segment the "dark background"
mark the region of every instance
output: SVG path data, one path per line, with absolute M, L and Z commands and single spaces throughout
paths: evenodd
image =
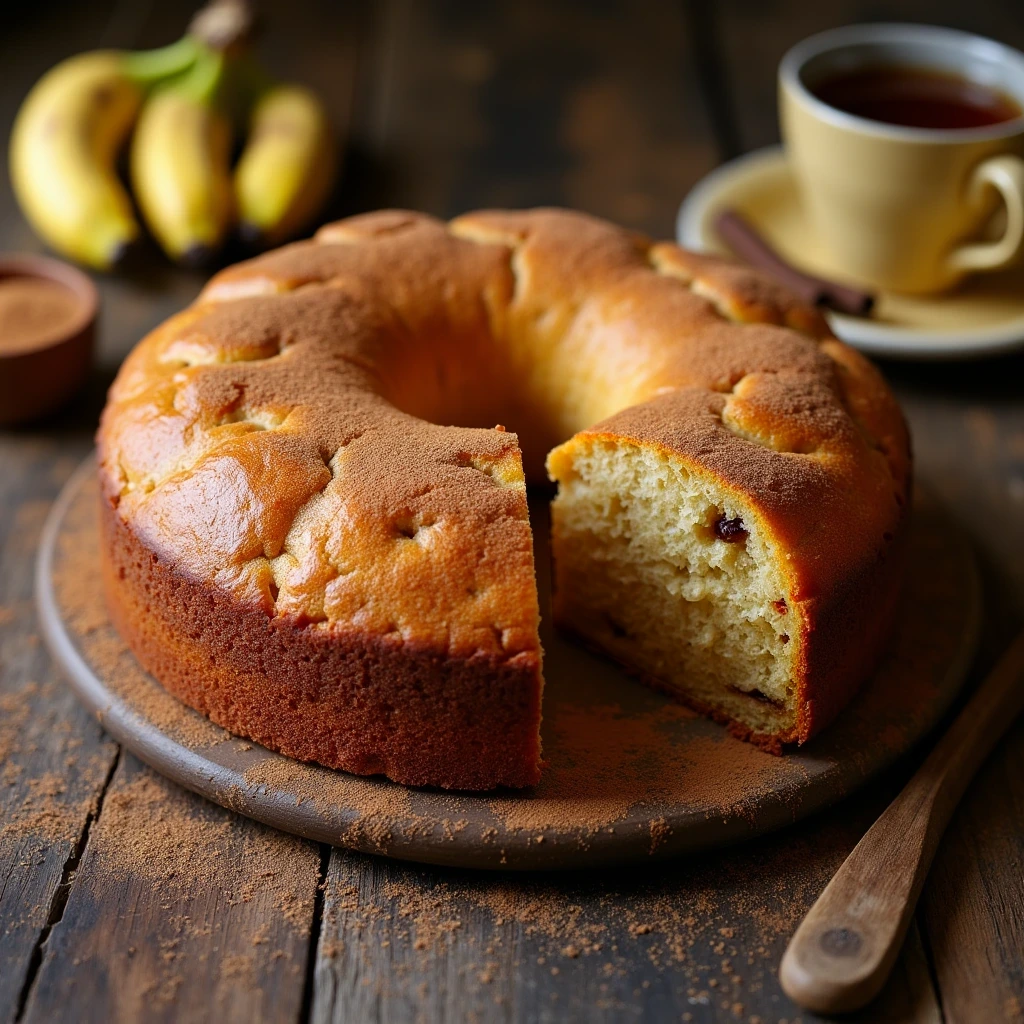
M 36 636 L 30 575 L 42 520 L 65 479 L 87 452 L 106 388 L 122 356 L 147 330 L 192 299 L 203 277 L 170 268 L 152 248 L 126 276 L 103 278 L 100 364 L 86 393 L 52 423 L 0 434 L 0 822 L 15 820 L 48 785 L 60 809 L 38 836 L 0 827 L 0 1020 L 414 1020 L 809 1020 L 780 994 L 774 969 L 797 920 L 916 761 L 913 756 L 868 791 L 802 825 L 736 850 L 660 868 L 532 879 L 489 878 L 374 861 L 272 834 L 162 783 L 102 735 L 66 692 Z M 1019 2 L 671 2 L 335 3 L 293 0 L 258 5 L 266 28 L 261 48 L 272 71 L 320 88 L 346 141 L 346 164 L 329 216 L 401 205 L 447 216 L 479 206 L 557 204 L 576 207 L 670 238 L 678 205 L 690 186 L 724 159 L 777 140 L 774 75 L 781 53 L 799 38 L 834 25 L 867 20 L 922 21 L 969 29 L 1024 48 L 1024 10 Z M 863 1020 L 1024 1021 L 1024 726 L 1016 726 L 972 786 L 945 839 L 892 984 Z M 884 365 L 912 424 L 919 477 L 950 507 L 976 544 L 985 578 L 986 616 L 976 676 L 989 666 L 1024 618 L 1024 356 L 966 364 Z M 61 58 L 86 48 L 159 46 L 180 36 L 192 11 L 190 4 L 28 3 L 7 11 L 0 41 L 0 132 L 7 132 L 19 103 L 36 78 Z M 154 885 L 119 868 L 125 828 L 159 821 L 172 832 L 209 834 L 208 879 L 199 895 L 174 876 Z M 537 906 L 588 922 L 603 949 L 570 957 Z M 0 249 L 40 251 L 4 180 L 0 184 Z M 271 847 L 302 910 L 288 916 L 252 850 Z M 496 912 L 497 899 L 535 911 Z M 69 750 L 79 766 L 65 779 Z M 630 930 L 646 915 L 651 931 Z

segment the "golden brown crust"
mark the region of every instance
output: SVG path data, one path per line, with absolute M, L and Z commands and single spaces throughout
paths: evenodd
M 218 588 L 203 585 L 157 558 L 107 502 L 101 516 L 104 545 L 104 587 L 113 623 L 143 664 L 172 693 L 222 726 L 287 755 L 360 774 L 382 774 L 406 784 L 471 790 L 534 785 L 540 776 L 540 659 L 528 651 L 509 657 L 481 651 L 469 657 L 451 657 L 395 637 L 356 630 L 326 634 L 283 615 L 269 618 L 261 609 L 246 606 Z
M 540 211 L 472 213 L 449 224 L 404 211 L 384 211 L 326 226 L 313 241 L 289 246 L 217 274 L 195 305 L 160 327 L 133 350 L 112 389 L 98 438 L 111 565 L 134 544 L 148 553 L 189 615 L 213 600 L 220 610 L 218 633 L 178 644 L 183 625 L 168 611 L 161 633 L 147 625 L 146 589 L 129 559 L 110 580 L 111 604 L 128 639 L 167 686 L 232 728 L 297 756 L 444 786 L 520 785 L 536 777 L 540 747 L 513 742 L 518 757 L 488 769 L 479 751 L 467 750 L 461 769 L 447 756 L 404 750 L 409 735 L 371 729 L 360 753 L 332 753 L 330 735 L 353 736 L 351 649 L 380 662 L 377 696 L 391 708 L 404 701 L 403 663 L 428 693 L 475 686 L 482 721 L 505 722 L 512 707 L 535 732 L 540 698 L 538 615 L 522 471 L 539 480 L 550 447 L 581 431 L 628 437 L 673 451 L 746 496 L 789 561 L 786 578 L 809 614 L 798 739 L 805 739 L 839 708 L 856 684 L 864 658 L 842 639 L 841 621 L 853 617 L 862 636 L 882 636 L 899 560 L 886 552 L 902 535 L 910 466 L 906 429 L 892 395 L 868 362 L 830 337 L 819 315 L 752 270 L 648 240 L 579 213 Z M 301 741 L 303 715 L 276 708 L 303 658 L 327 668 L 335 697 L 321 700 L 322 716 Z M 249 668 L 228 656 L 232 614 Z M 520 428 L 519 435 L 479 427 L 497 421 Z

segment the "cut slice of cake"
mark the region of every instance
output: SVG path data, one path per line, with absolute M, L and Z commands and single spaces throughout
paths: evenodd
M 597 438 L 572 441 L 553 452 L 548 464 L 560 487 L 552 508 L 552 542 L 555 566 L 554 614 L 557 625 L 575 633 L 650 681 L 706 710 L 723 712 L 757 734 L 789 733 L 796 727 L 795 680 L 800 637 L 769 539 L 749 504 L 673 457 L 634 443 Z
M 736 437 L 709 408 L 704 426 L 691 407 L 688 429 L 665 432 L 663 418 L 629 410 L 575 436 L 551 452 L 546 465 L 559 490 L 552 505 L 553 611 L 555 623 L 611 657 L 650 684 L 729 725 L 733 732 L 777 753 L 788 742 L 802 742 L 830 721 L 871 669 L 892 618 L 902 566 L 903 538 L 888 538 L 873 552 L 856 560 L 832 546 L 832 564 L 822 557 L 831 523 L 858 500 L 856 482 L 816 494 L 822 528 L 816 529 L 807 511 L 821 456 L 787 455 Z M 681 391 L 650 404 L 677 411 L 695 397 Z

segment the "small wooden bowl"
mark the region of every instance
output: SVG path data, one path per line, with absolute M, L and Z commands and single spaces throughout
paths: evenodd
M 0 426 L 8 426 L 35 419 L 55 410 L 72 396 L 84 383 L 91 365 L 99 303 L 97 288 L 88 276 L 66 263 L 34 254 L 0 254 L 0 279 L 16 277 L 44 279 L 62 285 L 77 297 L 80 309 L 70 325 L 53 337 L 24 348 L 8 350 L 0 342 Z

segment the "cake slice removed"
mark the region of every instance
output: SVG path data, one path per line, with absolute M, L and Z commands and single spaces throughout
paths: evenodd
M 560 487 L 552 508 L 552 547 L 554 562 L 553 615 L 558 626 L 576 634 L 648 681 L 732 726 L 733 730 L 772 748 L 797 735 L 800 628 L 772 542 L 754 510 L 736 492 L 662 447 L 586 431 L 552 451 L 547 468 Z

